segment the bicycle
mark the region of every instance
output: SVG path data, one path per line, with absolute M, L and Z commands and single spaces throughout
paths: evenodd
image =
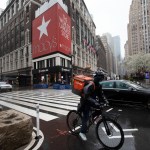
M 96 125 L 96 134 L 99 141 L 105 148 L 110 149 L 120 149 L 122 146 L 124 142 L 124 133 L 121 127 L 117 121 L 119 115 L 113 114 L 113 118 L 110 118 L 110 114 L 108 115 L 105 114 L 107 113 L 103 113 L 103 108 L 106 106 L 103 104 L 101 104 L 99 108 L 100 109 L 92 108 L 91 111 L 87 127 L 89 131 L 89 129 L 94 122 L 98 120 L 97 124 Z M 71 110 L 67 115 L 67 125 L 70 131 L 73 135 L 77 135 L 79 134 L 82 123 L 82 112 L 78 110 Z M 97 115 L 93 118 L 93 115 L 95 111 L 97 111 Z

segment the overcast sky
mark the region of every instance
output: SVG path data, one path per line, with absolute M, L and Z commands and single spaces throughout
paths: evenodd
M 127 39 L 127 25 L 129 21 L 129 10 L 132 0 L 84 0 L 90 13 L 93 17 L 93 19 L 96 25 L 96 34 L 99 34 L 100 36 L 104 33 L 108 32 L 113 36 L 119 35 L 121 40 L 121 50 L 123 57 L 124 55 L 124 45 Z
M 89 10 L 90 14 L 92 14 L 96 27 L 96 34 L 99 34 L 100 36 L 104 33 L 108 32 L 113 36 L 119 35 L 121 39 L 121 51 L 123 56 L 124 54 L 124 45 L 127 39 L 127 26 L 129 14 L 129 10 L 132 0 L 84 0 Z M 6 6 L 6 1 L 8 0 L 0 0 L 0 8 L 3 8 L 3 10 Z

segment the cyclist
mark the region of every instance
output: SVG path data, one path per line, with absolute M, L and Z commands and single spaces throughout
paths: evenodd
M 101 71 L 97 71 L 96 73 L 95 71 L 94 77 L 93 75 L 94 79 L 93 82 L 90 82 L 86 84 L 83 90 L 83 97 L 82 95 L 80 100 L 81 102 L 81 106 L 80 111 L 84 112 L 83 113 L 82 122 L 81 132 L 80 130 L 79 136 L 80 136 L 82 140 L 86 141 L 87 140 L 86 136 L 87 128 L 87 122 L 89 118 L 89 114 L 91 106 L 92 107 L 99 108 L 100 104 L 100 102 L 104 102 L 108 103 L 104 95 L 102 90 L 102 86 L 98 83 L 103 80 L 104 80 L 105 74 L 105 73 Z M 96 114 L 95 115 L 96 117 Z M 93 117 L 94 119 L 94 116 Z

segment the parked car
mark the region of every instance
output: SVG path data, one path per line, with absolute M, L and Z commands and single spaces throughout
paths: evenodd
M 11 85 L 6 82 L 0 82 L 0 91 L 12 91 L 12 85 Z
M 101 84 L 104 92 L 104 94 L 109 101 L 112 102 L 117 102 L 132 104 L 143 104 L 149 108 L 150 110 L 150 89 L 145 88 L 137 84 L 127 80 L 110 80 L 108 81 L 103 81 L 99 83 Z

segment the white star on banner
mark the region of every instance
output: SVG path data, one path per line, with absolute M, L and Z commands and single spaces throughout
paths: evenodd
M 39 39 L 41 39 L 41 38 L 44 33 L 47 37 L 48 36 L 47 27 L 49 23 L 51 20 L 49 20 L 46 22 L 45 23 L 45 19 L 43 15 L 42 24 L 38 27 L 37 28 L 39 31 L 40 29 L 40 35 Z

